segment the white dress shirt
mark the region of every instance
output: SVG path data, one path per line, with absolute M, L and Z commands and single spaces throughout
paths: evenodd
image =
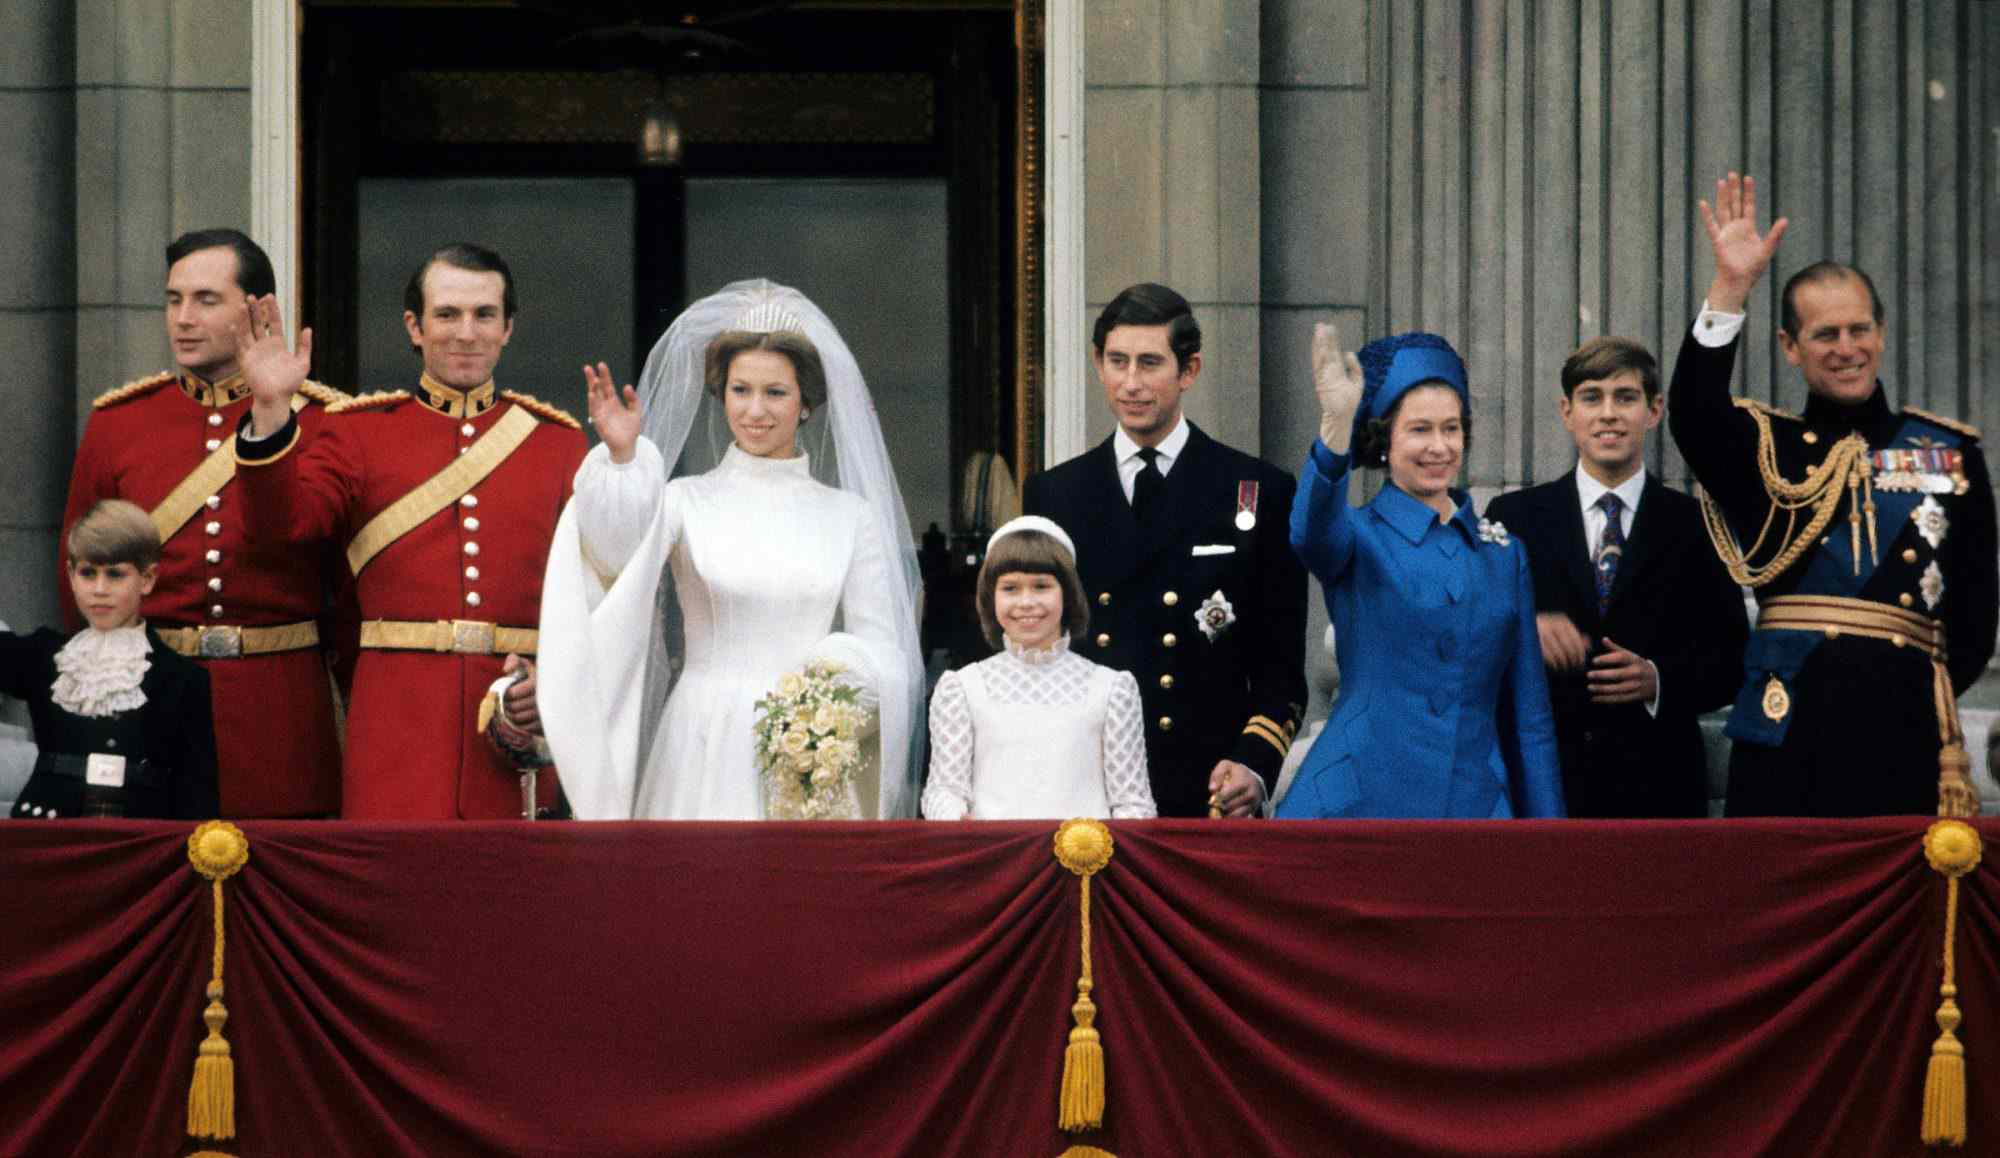
M 1574 473 L 1581 507 L 1587 546 L 1594 564 L 1601 550 L 1608 519 L 1605 511 L 1597 505 L 1606 492 L 1616 493 L 1622 504 L 1620 523 L 1621 536 L 1629 540 L 1647 475 L 1643 466 L 1617 487 L 1608 487 L 1593 477 L 1579 464 Z M 1648 658 L 1647 663 L 1653 671 L 1656 683 L 1656 694 L 1645 706 L 1650 716 L 1657 716 L 1661 683 L 1657 666 Z M 1740 327 L 1742 316 L 1736 315 L 1736 324 Z
M 1139 454 L 1141 448 L 1120 425 L 1113 437 L 1113 447 L 1120 483 L 1128 503 L 1132 500 L 1136 477 L 1145 465 Z M 1169 473 L 1189 440 L 1190 429 L 1184 414 L 1178 418 L 1174 429 L 1157 446 L 1156 466 L 1163 477 Z

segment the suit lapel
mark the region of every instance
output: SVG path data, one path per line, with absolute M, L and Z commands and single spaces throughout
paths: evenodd
M 1141 530 L 1140 559 L 1149 560 L 1164 550 L 1181 545 L 1203 529 L 1202 514 L 1198 506 L 1201 499 L 1214 493 L 1210 480 L 1216 461 L 1211 440 L 1190 422 L 1188 440 L 1165 480 L 1166 484 L 1151 518 Z
M 1563 529 L 1563 545 L 1561 555 L 1564 561 L 1564 571 L 1585 606 L 1594 612 L 1597 604 L 1594 568 L 1575 477 L 1574 469 L 1546 494 L 1548 505 L 1542 513 Z
M 1086 453 L 1082 492 L 1071 508 L 1078 513 L 1080 526 L 1066 527 L 1078 545 L 1080 568 L 1094 586 L 1108 588 L 1117 585 L 1137 567 L 1142 547 L 1138 524 L 1119 480 L 1112 440 L 1108 438 Z

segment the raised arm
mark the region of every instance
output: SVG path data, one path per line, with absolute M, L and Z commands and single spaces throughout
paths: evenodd
M 1713 254 L 1715 273 L 1708 290 L 1707 309 L 1688 332 L 1674 366 L 1668 397 L 1668 428 L 1697 479 L 1729 509 L 1754 503 L 1762 484 L 1755 479 L 1756 434 L 1750 420 L 1734 406 L 1731 387 L 1741 322 L 1752 291 L 1769 266 L 1789 221 L 1781 217 L 1762 233 L 1756 226 L 1756 186 L 1753 178 L 1732 173 L 1716 183 L 1716 203 L 1700 202 L 1698 208 Z M 1747 509 L 1730 513 L 1737 519 L 1752 517 Z
M 1290 522 L 1290 543 L 1303 564 L 1324 585 L 1336 581 L 1352 560 L 1353 526 L 1346 499 L 1353 420 L 1362 396 L 1363 376 L 1357 356 L 1340 348 L 1338 326 L 1321 322 L 1315 326 L 1312 347 L 1314 387 L 1321 412 L 1320 435 L 1301 474 Z
M 589 564 L 607 584 L 616 578 L 632 559 L 663 502 L 668 468 L 656 446 L 641 435 L 643 412 L 635 389 L 628 385 L 619 391 L 606 363 L 583 366 L 591 426 L 598 431 L 603 443 L 588 454 L 575 476 L 573 502 L 582 549 Z

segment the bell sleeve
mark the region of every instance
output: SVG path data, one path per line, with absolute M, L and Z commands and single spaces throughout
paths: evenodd
M 679 507 L 669 496 L 664 459 L 650 440 L 641 437 L 631 463 L 615 464 L 602 444 L 587 454 L 574 480 L 572 498 L 559 518 L 544 577 L 537 699 L 545 733 L 576 816 L 581 819 L 631 819 L 636 809 L 647 663 L 657 626 L 656 599 L 666 561 L 680 533 Z
M 807 660 L 838 663 L 861 691 L 864 704 L 875 708 L 879 725 L 872 766 L 858 777 L 863 816 L 888 819 L 909 816 L 917 803 L 907 781 L 911 731 L 922 688 L 912 677 L 922 669 L 904 662 L 904 625 L 899 624 L 891 586 L 903 582 L 894 569 L 886 539 L 869 508 L 859 499 L 852 500 L 855 544 L 843 585 L 841 601 L 842 630 L 829 635 L 813 648 Z

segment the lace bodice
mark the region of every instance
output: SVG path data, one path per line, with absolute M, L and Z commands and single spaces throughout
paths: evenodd
M 1157 816 L 1147 776 L 1141 706 L 1136 682 L 1130 674 L 1105 668 L 1069 651 L 1066 638 L 1047 651 L 1022 652 L 1010 643 L 1006 651 L 941 678 L 930 705 L 931 772 L 922 797 L 923 814 L 931 819 L 994 818 L 982 805 L 1020 804 L 1020 780 L 1053 776 L 1056 780 L 1025 788 L 1026 793 L 1052 808 L 1062 801 L 1101 800 L 1097 813 L 1121 820 Z

